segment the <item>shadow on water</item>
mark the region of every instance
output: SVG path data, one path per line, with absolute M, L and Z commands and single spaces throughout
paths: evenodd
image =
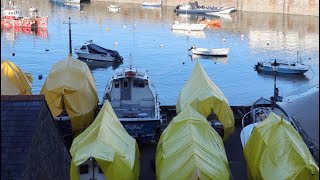
M 276 80 L 292 81 L 306 82 L 309 81 L 309 78 L 303 74 L 288 74 L 278 73 L 276 78 L 278 79 Z M 262 78 L 274 79 L 274 75 L 273 72 L 261 72 L 257 73 L 258 75 L 264 77 Z
M 211 60 L 215 63 L 213 64 L 219 63 L 228 64 L 229 62 L 229 61 L 227 56 L 210 56 L 198 55 L 192 54 L 191 56 L 189 53 L 189 56 L 191 60 L 192 61 L 201 60 L 199 59 Z
M 115 62 L 100 61 L 87 59 L 77 58 L 80 60 L 86 63 L 88 66 L 90 70 L 102 69 L 106 69 L 110 67 L 112 67 L 112 70 L 114 70 L 118 68 L 122 63 L 123 65 L 123 60 L 113 61 Z

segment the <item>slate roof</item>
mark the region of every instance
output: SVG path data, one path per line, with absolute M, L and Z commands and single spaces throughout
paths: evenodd
M 60 133 L 53 119 L 50 111 L 43 95 L 28 95 L 6 96 L 1 95 L 1 179 L 70 179 L 69 172 L 71 157 L 64 143 Z

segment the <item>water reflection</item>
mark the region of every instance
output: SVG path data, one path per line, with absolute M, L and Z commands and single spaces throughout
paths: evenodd
M 26 35 L 31 35 L 38 36 L 46 38 L 48 38 L 48 29 L 46 28 L 27 28 L 16 27 L 12 28 L 1 28 L 1 30 L 4 34 L 4 38 L 9 41 L 15 41 L 18 37 L 19 36 L 23 34 Z
M 206 34 L 202 31 L 193 31 L 177 30 L 172 30 L 172 33 L 176 35 L 177 36 L 186 36 L 194 38 L 206 38 Z
M 303 74 L 277 74 L 277 80 L 281 80 L 295 82 L 305 82 L 309 81 L 309 78 Z M 265 79 L 269 79 L 273 80 L 274 79 L 274 75 L 273 72 L 260 72 L 258 73 L 257 71 L 258 76 L 259 76 Z
M 88 66 L 90 70 L 102 69 L 106 69 L 110 67 L 112 67 L 112 70 L 114 70 L 118 68 L 122 63 L 123 65 L 123 60 L 116 61 L 112 62 L 102 61 L 91 60 L 79 58 L 78 59 L 86 63 Z
M 197 55 L 193 54 L 188 56 L 191 58 L 191 61 L 195 61 L 200 59 L 211 60 L 215 63 L 214 64 L 218 63 L 227 64 L 229 63 L 228 57 L 224 56 L 220 57 L 222 56 L 211 56 Z

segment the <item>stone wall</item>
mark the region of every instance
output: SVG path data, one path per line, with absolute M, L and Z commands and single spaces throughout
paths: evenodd
M 287 14 L 293 14 L 306 15 L 319 16 L 319 0 L 198 0 L 199 5 L 210 6 L 235 6 L 237 10 L 247 11 L 260 12 L 280 13 Z M 98 1 L 108 2 L 131 3 L 142 3 L 143 1 L 154 2 L 159 2 L 159 0 L 91 0 L 91 2 Z M 175 6 L 186 3 L 191 2 L 188 0 L 162 0 L 162 4 L 166 6 Z

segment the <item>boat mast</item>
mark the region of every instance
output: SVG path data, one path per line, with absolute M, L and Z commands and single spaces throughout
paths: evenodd
M 69 56 L 72 56 L 72 46 L 71 33 L 71 19 L 69 16 Z
M 69 16 L 69 22 L 67 23 L 64 22 L 63 24 L 68 24 L 69 26 L 69 56 L 73 57 L 72 56 L 72 46 L 71 31 L 71 19 Z

